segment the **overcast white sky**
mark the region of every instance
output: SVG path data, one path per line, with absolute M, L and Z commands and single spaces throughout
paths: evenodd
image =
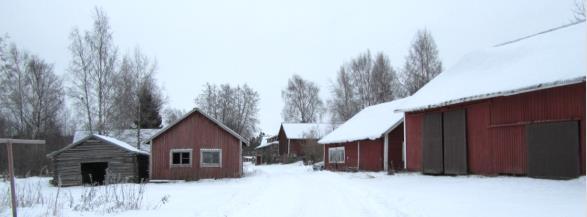
M 168 97 L 168 106 L 187 110 L 194 107 L 194 99 L 206 82 L 214 83 L 247 84 L 259 92 L 261 98 L 260 107 L 260 127 L 264 132 L 273 133 L 277 131 L 281 120 L 282 101 L 280 91 L 286 86 L 288 77 L 296 73 L 319 84 L 324 101 L 329 95 L 330 84 L 334 79 L 340 65 L 368 49 L 373 53 L 381 51 L 388 54 L 395 69 L 402 65 L 415 32 L 422 28 L 428 28 L 436 41 L 445 68 L 449 67 L 463 55 L 473 50 L 486 47 L 566 23 L 572 18 L 573 0 L 487 0 L 483 1 L 459 0 L 318 1 L 308 0 L 277 1 L 273 0 L 220 1 L 60 1 L 0 0 L 0 33 L 9 35 L 11 40 L 21 47 L 44 58 L 54 64 L 57 73 L 64 74 L 70 60 L 68 35 L 73 28 L 90 29 L 94 5 L 102 7 L 110 18 L 115 42 L 122 53 L 129 52 L 136 46 L 140 46 L 145 54 L 158 58 L 159 70 L 157 77 Z

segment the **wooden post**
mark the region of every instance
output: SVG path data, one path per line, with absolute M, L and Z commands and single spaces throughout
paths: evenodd
M 16 144 L 45 144 L 45 140 L 30 140 L 12 139 L 8 139 L 0 138 L 0 144 L 4 143 L 8 146 L 6 146 L 8 162 L 8 171 L 10 180 L 11 194 L 11 199 L 12 215 L 13 217 L 17 217 L 17 208 L 16 193 L 15 182 L 14 171 L 13 152 L 12 147 L 13 143 Z
M 17 217 L 16 193 L 14 175 L 13 158 L 12 141 L 8 140 L 6 148 L 7 149 L 8 161 L 8 171 L 10 180 L 11 194 L 11 199 L 12 215 L 13 217 Z

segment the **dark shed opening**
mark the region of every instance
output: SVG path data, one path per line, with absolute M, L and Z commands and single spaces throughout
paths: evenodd
M 580 175 L 579 154 L 579 131 L 579 125 L 578 121 L 566 121 L 563 122 L 531 124 L 526 126 L 526 131 L 528 150 L 528 176 L 533 177 L 562 179 L 571 178 L 575 178 Z
M 108 169 L 108 163 L 106 162 L 93 162 L 91 163 L 81 163 L 82 180 L 82 184 L 103 185 L 105 180 L 106 172 L 107 167 Z
M 149 156 L 147 155 L 137 155 L 138 165 L 138 174 L 139 182 L 142 182 L 149 178 Z

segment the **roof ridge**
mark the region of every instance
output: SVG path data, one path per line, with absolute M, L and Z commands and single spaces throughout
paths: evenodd
M 518 42 L 526 39 L 531 38 L 547 33 L 552 32 L 557 30 L 562 29 L 579 24 L 585 22 L 585 20 L 581 20 L 577 21 L 562 25 L 552 28 L 535 33 L 525 36 L 512 40 L 500 43 L 493 46 L 494 47 L 499 47 L 510 44 Z

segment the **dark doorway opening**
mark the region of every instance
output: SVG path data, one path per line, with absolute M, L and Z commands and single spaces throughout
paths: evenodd
M 139 180 L 136 180 L 140 183 L 141 182 L 145 182 L 149 177 L 149 157 L 145 155 L 139 155 L 137 156 L 138 162 L 138 170 Z
M 107 167 L 108 169 L 108 163 L 106 162 L 93 162 L 91 163 L 81 163 L 82 180 L 82 184 L 103 185 L 104 183 L 106 172 Z

